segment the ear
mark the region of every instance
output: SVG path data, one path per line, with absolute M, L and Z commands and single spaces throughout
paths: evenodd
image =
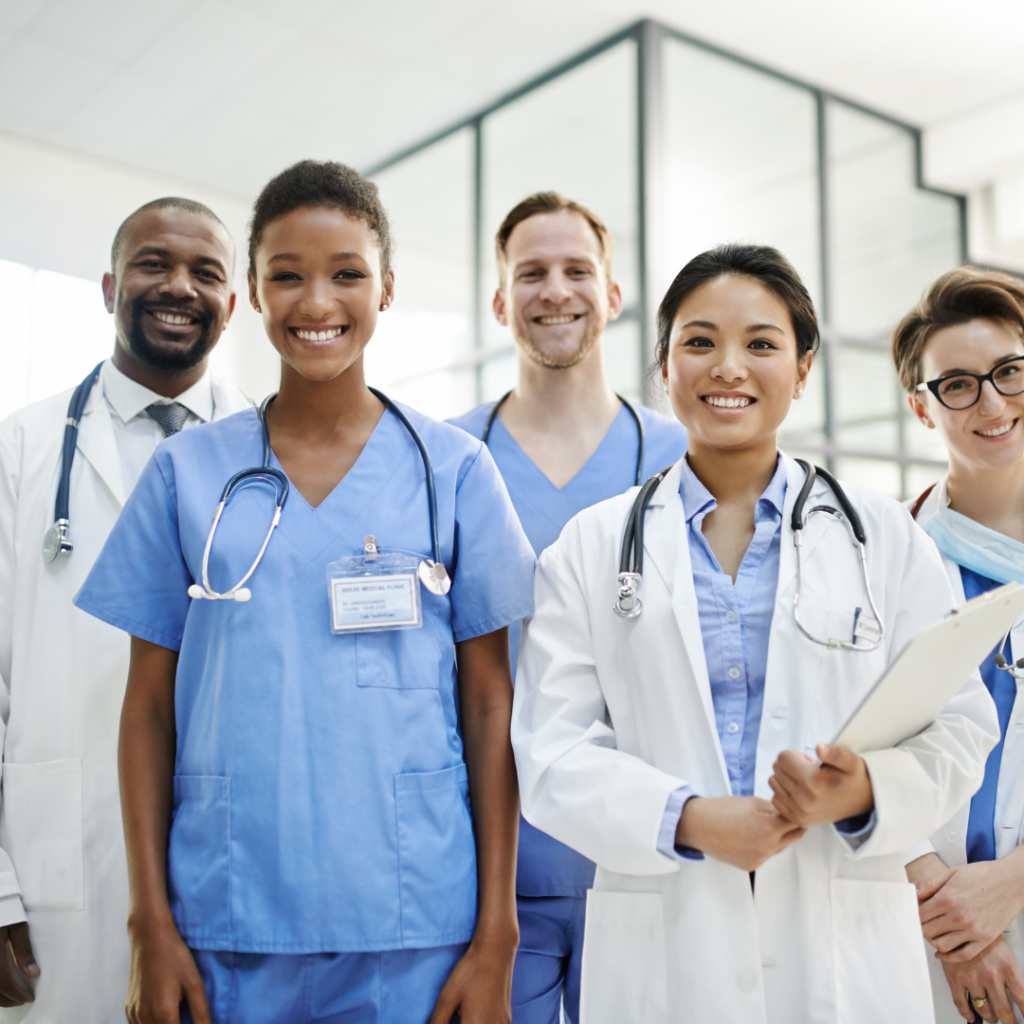
M 116 285 L 116 279 L 112 273 L 107 272 L 102 276 L 101 286 L 104 298 L 105 308 L 109 314 L 115 313 Z
M 930 416 L 928 410 L 920 396 L 921 393 L 915 393 L 907 396 L 908 403 L 916 418 L 928 429 L 935 429 L 936 425 Z
M 380 307 L 380 312 L 385 310 L 394 302 L 394 273 L 393 269 L 389 269 L 382 282 L 382 293 Z
M 257 313 L 261 313 L 261 309 L 257 289 L 257 283 L 254 275 L 250 270 L 247 274 L 249 297 L 250 305 Z
M 613 281 L 608 284 L 608 297 L 609 309 L 608 320 L 613 321 L 618 319 L 622 312 L 624 303 L 620 286 L 618 283 Z
M 229 299 L 229 305 L 227 317 L 225 319 L 225 326 L 229 323 L 236 306 L 237 295 L 233 290 Z
M 497 321 L 503 326 L 508 326 L 508 319 L 506 302 L 503 289 L 500 286 L 495 292 L 492 301 L 492 310 Z
M 797 370 L 798 380 L 797 385 L 797 389 L 801 392 L 805 389 L 811 368 L 814 361 L 814 354 L 808 350 L 803 359 L 798 361 Z

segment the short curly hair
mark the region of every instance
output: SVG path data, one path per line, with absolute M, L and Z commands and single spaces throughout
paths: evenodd
M 990 320 L 1005 324 L 1024 337 L 1024 282 L 1006 273 L 970 267 L 960 267 L 947 272 L 935 281 L 914 309 L 905 316 L 894 332 L 892 344 L 893 359 L 904 389 L 911 395 L 922 381 L 922 359 L 928 341 L 938 331 L 947 327 L 964 324 L 976 319 Z
M 249 226 L 249 272 L 255 276 L 255 256 L 267 225 L 281 216 L 301 208 L 336 208 L 351 217 L 364 220 L 375 234 L 379 245 L 382 276 L 391 269 L 392 247 L 389 221 L 375 184 L 347 165 L 332 161 L 303 160 L 282 171 L 265 185 L 255 202 Z

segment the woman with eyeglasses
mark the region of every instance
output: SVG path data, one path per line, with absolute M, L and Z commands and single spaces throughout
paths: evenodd
M 1008 275 L 962 268 L 943 274 L 897 328 L 893 342 L 894 359 L 914 413 L 923 426 L 938 431 L 949 451 L 949 473 L 911 503 L 912 514 L 939 547 L 957 598 L 969 599 L 1010 581 L 1024 583 L 1024 284 Z M 907 875 L 917 885 L 924 936 L 937 951 L 931 965 L 937 1022 L 1015 1020 L 1024 1008 L 1024 845 L 1024 698 L 1018 696 L 1018 680 L 1024 677 L 1024 618 L 980 666 L 983 678 L 997 705 L 1002 739 L 989 755 L 982 788 L 930 842 L 934 849 L 908 864 Z

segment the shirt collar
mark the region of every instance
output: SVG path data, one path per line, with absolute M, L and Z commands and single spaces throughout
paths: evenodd
M 683 457 L 680 484 L 680 494 L 683 502 L 685 518 L 688 523 L 696 516 L 718 506 L 716 500 L 696 476 L 689 465 L 688 458 Z M 754 518 L 759 519 L 765 514 L 780 518 L 784 507 L 787 483 L 784 460 L 778 456 L 775 472 L 770 482 L 758 501 Z
M 118 369 L 110 359 L 104 363 L 101 373 L 102 392 L 110 405 L 125 424 L 144 412 L 147 407 L 153 403 L 166 404 L 177 401 L 203 422 L 209 422 L 213 415 L 213 398 L 211 378 L 208 370 L 193 386 L 173 399 L 169 399 L 152 391 L 128 377 Z

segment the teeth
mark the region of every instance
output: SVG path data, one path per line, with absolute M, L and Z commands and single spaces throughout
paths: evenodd
M 1005 434 L 1011 430 L 1015 424 L 1016 420 L 1003 426 L 984 431 L 978 431 L 977 433 L 985 437 L 996 437 Z
M 704 401 L 713 406 L 723 408 L 741 408 L 749 406 L 751 400 L 745 397 L 729 398 L 714 396 L 706 396 Z
M 297 329 L 295 333 L 302 340 L 318 342 L 328 341 L 334 339 L 342 334 L 342 328 L 338 327 L 323 331 L 313 331 Z
M 194 320 L 190 317 L 159 312 L 154 312 L 154 316 L 162 322 L 172 325 L 190 325 Z
M 537 318 L 542 325 L 558 325 L 570 323 L 576 319 L 576 315 L 563 315 L 561 316 L 550 316 Z

